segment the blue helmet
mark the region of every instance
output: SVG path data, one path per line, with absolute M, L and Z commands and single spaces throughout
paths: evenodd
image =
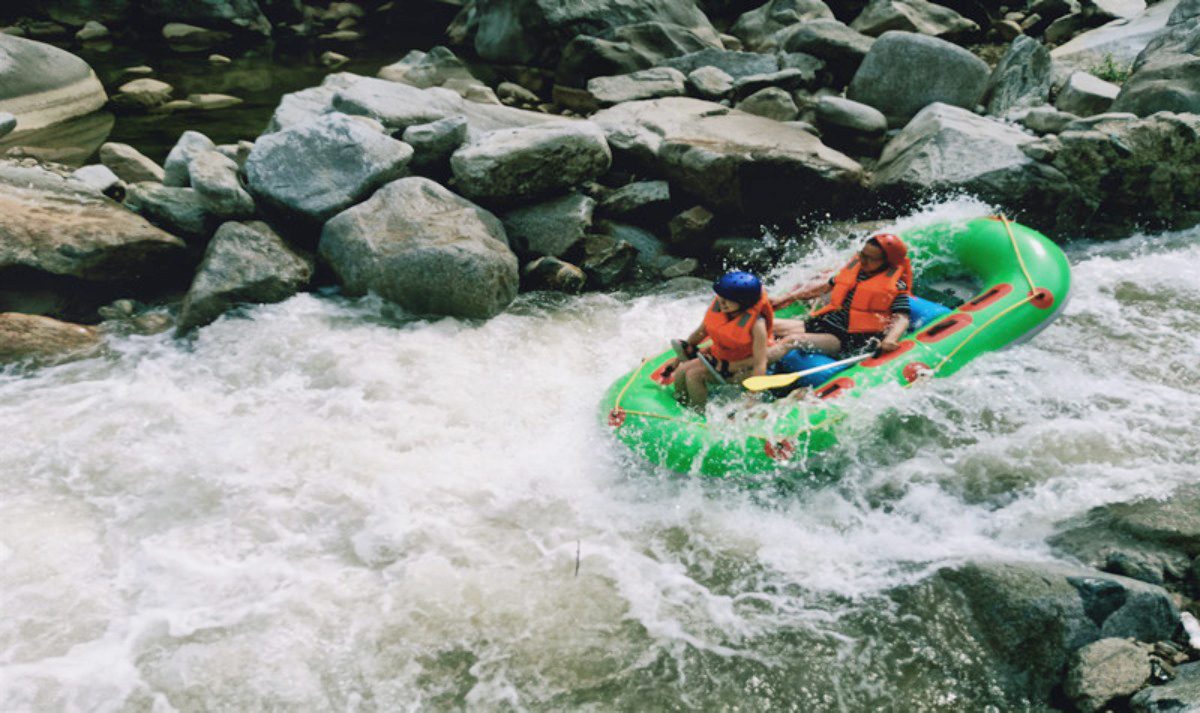
M 720 296 L 738 303 L 744 307 L 748 307 L 755 304 L 762 295 L 762 283 L 758 277 L 750 273 L 742 271 L 734 271 L 726 274 L 715 281 L 713 285 L 714 292 Z

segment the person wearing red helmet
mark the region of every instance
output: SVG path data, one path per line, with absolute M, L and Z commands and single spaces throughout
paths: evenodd
M 797 287 L 772 304 L 777 310 L 797 300 L 811 299 L 832 291 L 830 303 L 814 312 L 806 320 L 780 319 L 776 321 L 777 343 L 769 356 L 776 360 L 791 349 L 800 348 L 835 356 L 860 353 L 878 342 L 878 348 L 884 352 L 896 350 L 910 320 L 909 298 L 913 284 L 912 268 L 904 242 L 896 234 L 880 233 L 869 238 L 858 253 L 829 280 Z
M 709 307 L 701 324 L 684 340 L 674 340 L 673 345 L 677 354 L 674 364 L 668 364 L 665 373 L 673 372 L 677 399 L 697 409 L 703 409 L 708 400 L 708 384 L 729 382 L 753 375 L 766 374 L 768 349 L 774 324 L 774 310 L 759 278 L 749 272 L 733 271 L 714 281 L 713 288 L 716 295 Z M 704 355 L 696 346 L 709 338 L 713 342 Z

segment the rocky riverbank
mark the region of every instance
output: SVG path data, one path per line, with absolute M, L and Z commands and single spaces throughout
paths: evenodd
M 453 8 L 431 1 L 450 21 L 442 48 L 408 54 L 371 77 L 336 70 L 338 57 L 322 84 L 283 97 L 261 134 L 219 146 L 201 132 L 186 131 L 160 166 L 132 145 L 106 143 L 91 164 L 77 169 L 15 154 L 0 166 L 0 362 L 43 362 L 100 353 L 107 330 L 173 330 L 182 339 L 238 304 L 280 301 L 299 291 L 334 285 L 348 294 L 375 293 L 415 314 L 486 319 L 504 310 L 521 290 L 581 291 L 649 284 L 771 258 L 761 225 L 778 220 L 852 230 L 859 221 L 884 219 L 930 197 L 968 192 L 1057 239 L 1099 237 L 1200 224 L 1200 0 L 1144 2 L 1033 2 L 998 12 L 967 2 L 773 0 L 759 7 L 737 2 L 478 1 Z M 1196 670 L 1200 633 L 1190 633 L 1200 594 L 1200 492 L 1158 502 L 1115 505 L 1080 523 L 1064 523 L 1053 544 L 1060 556 L 1076 564 L 966 562 L 895 596 L 899 606 L 935 612 L 1009 672 L 1011 699 L 1088 711 L 1118 704 L 1148 711 L 1200 704 Z M 103 88 L 79 58 L 32 38 L 73 38 L 78 42 L 159 32 L 163 41 L 216 57 L 225 42 L 256 42 L 281 35 L 350 45 L 423 10 L 398 3 L 304 7 L 247 2 L 161 3 L 135 22 L 133 3 L 40 3 L 0 36 L 0 133 L 25 133 L 107 104 L 118 112 L 219 111 L 231 102 L 207 94 L 180 98 L 151 78 Z

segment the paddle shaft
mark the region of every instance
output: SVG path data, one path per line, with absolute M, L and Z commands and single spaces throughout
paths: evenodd
M 753 376 L 746 378 L 741 385 L 748 390 L 755 392 L 770 389 L 785 387 L 806 376 L 839 366 L 848 365 L 862 361 L 873 356 L 875 352 L 869 352 L 852 357 L 796 372 L 784 374 Z

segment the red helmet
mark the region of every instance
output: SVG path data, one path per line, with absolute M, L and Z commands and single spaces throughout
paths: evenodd
M 869 238 L 868 242 L 872 242 L 878 245 L 884 253 L 887 263 L 893 265 L 898 265 L 902 263 L 907 255 L 907 247 L 898 235 L 890 233 L 880 233 Z

